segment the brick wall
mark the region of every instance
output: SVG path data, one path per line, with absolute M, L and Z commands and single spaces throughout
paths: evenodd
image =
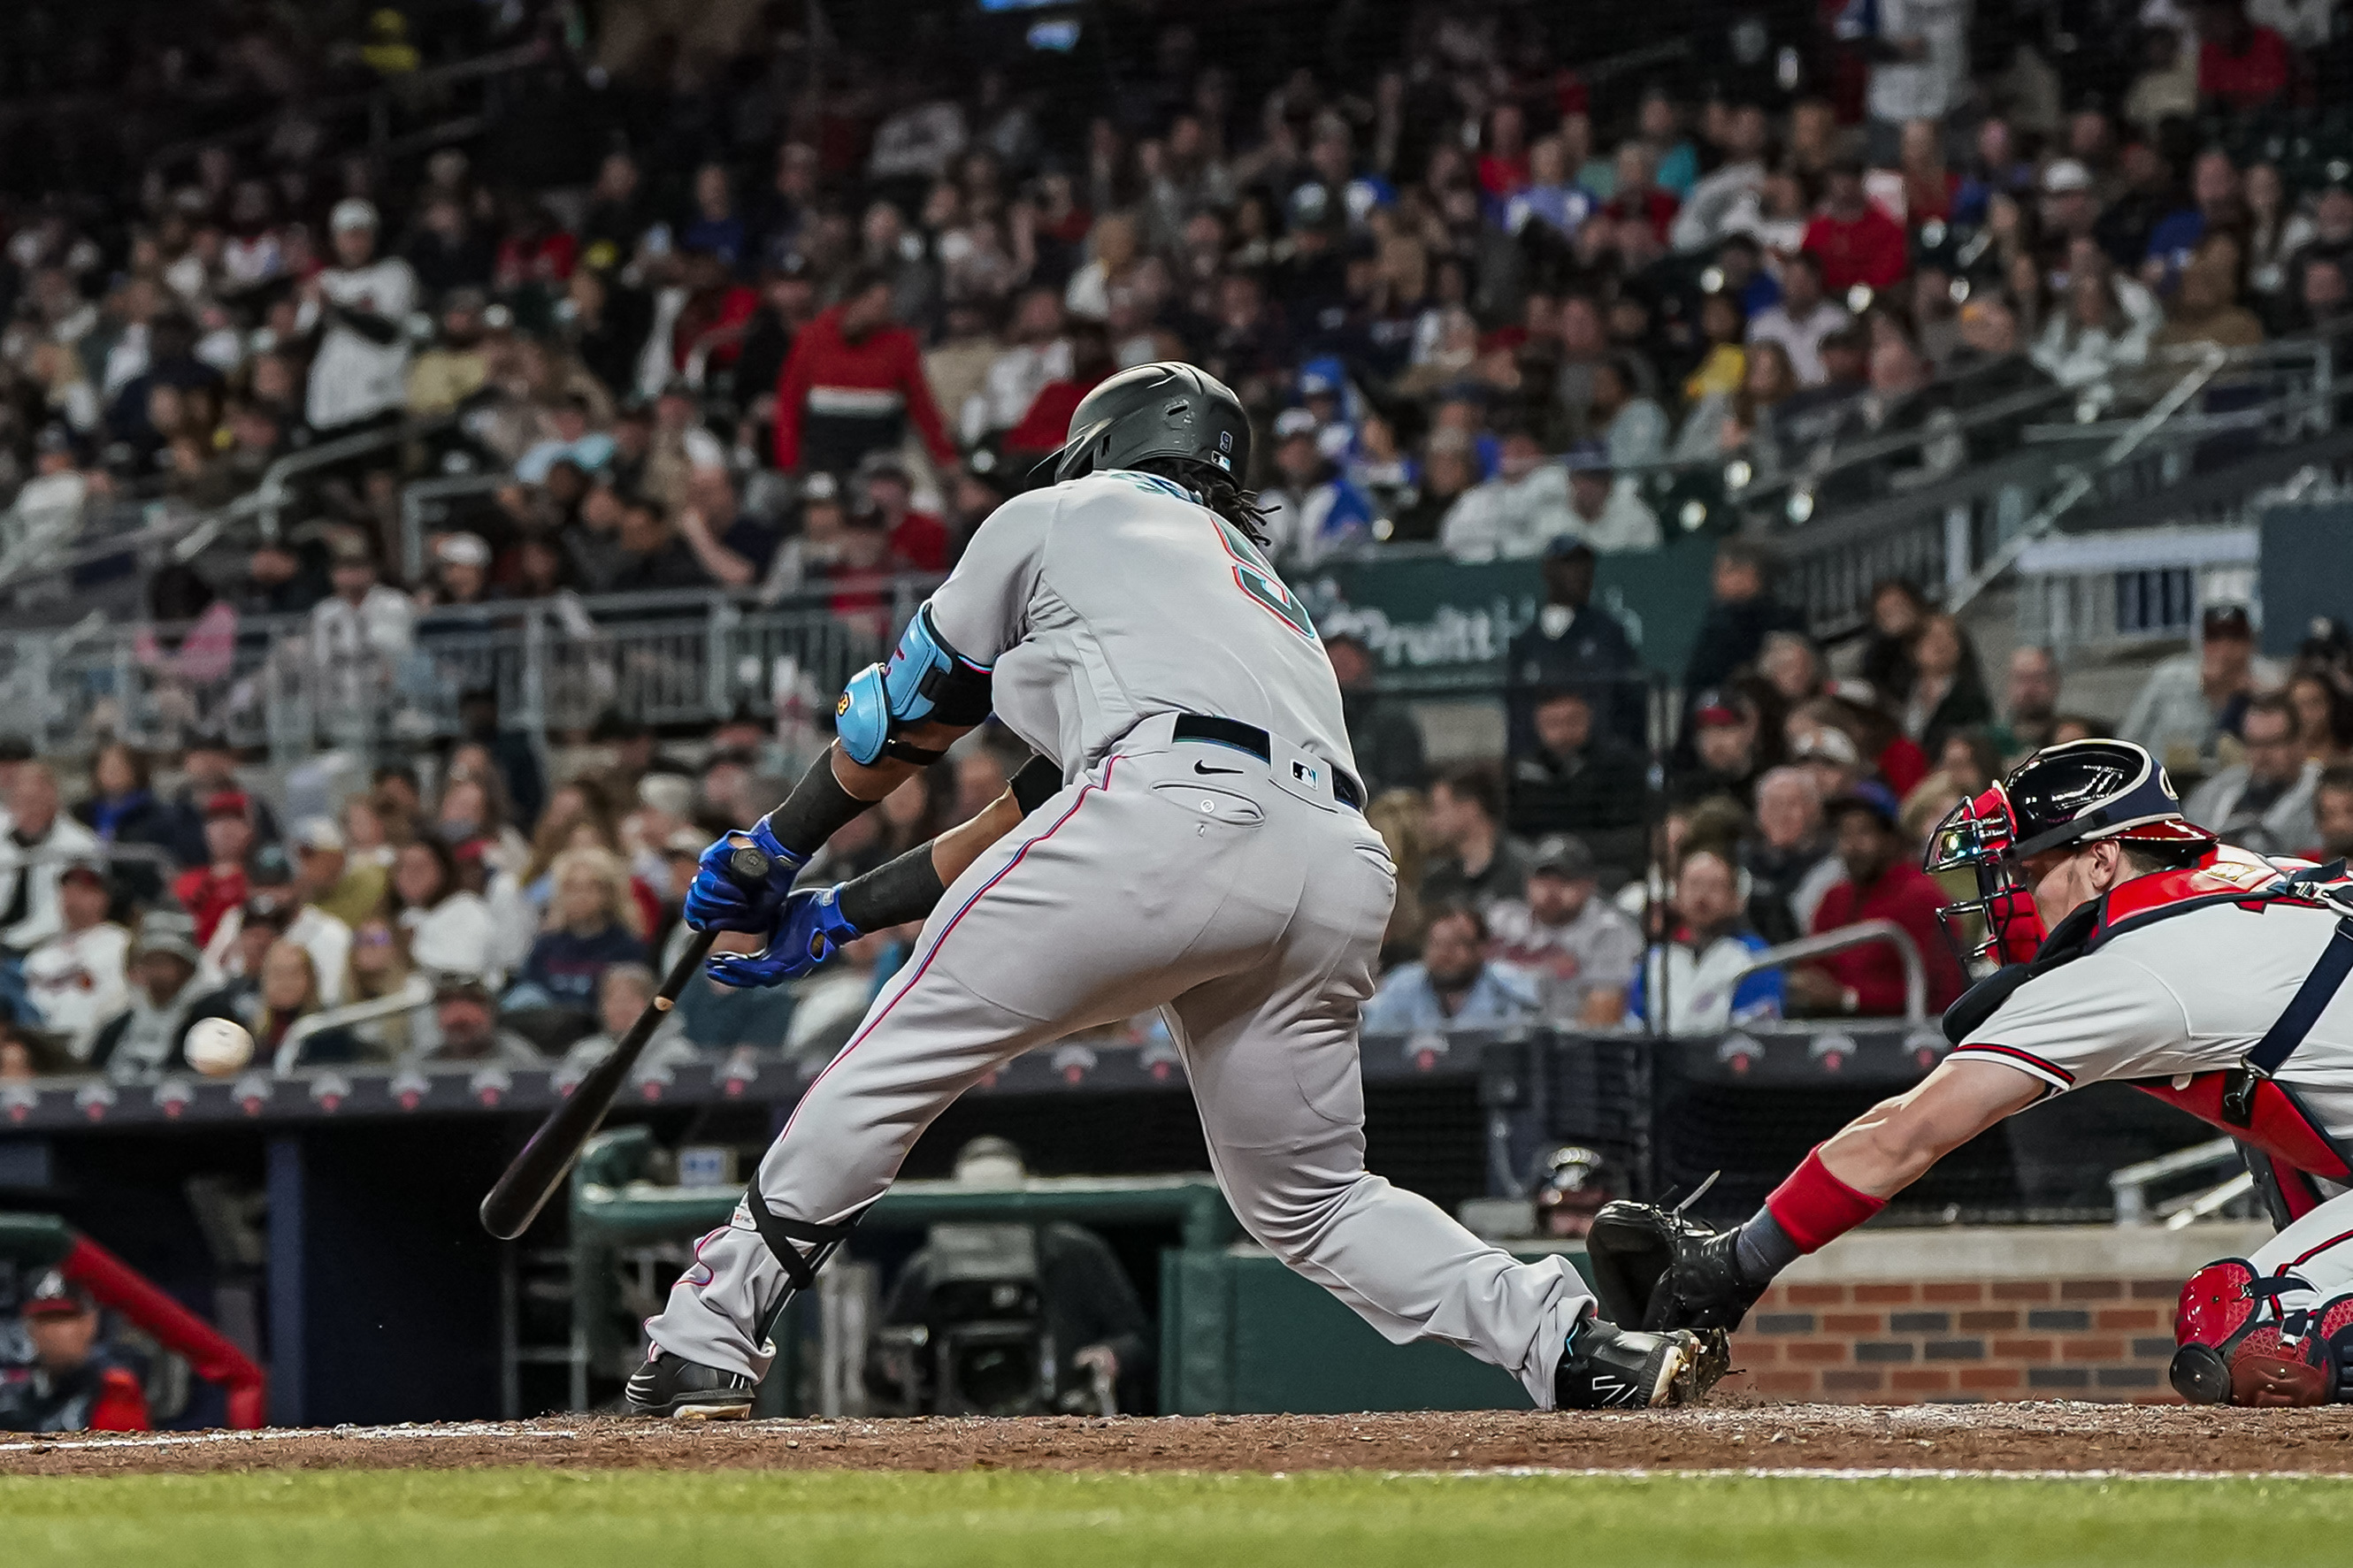
M 1841 1403 L 2043 1399 L 2175 1401 L 2164 1372 L 2175 1347 L 2171 1328 L 2180 1279 L 2079 1278 L 2056 1279 L 1794 1281 L 1771 1287 L 1732 1341 L 1735 1374 L 1722 1386 L 1780 1397 Z

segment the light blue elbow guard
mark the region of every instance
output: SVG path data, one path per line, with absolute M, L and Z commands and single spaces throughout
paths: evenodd
M 922 765 L 938 761 L 944 753 L 897 740 L 900 730 L 930 721 L 966 728 L 985 721 L 991 709 L 991 668 L 963 658 L 939 637 L 927 602 L 912 619 L 889 661 L 866 668 L 849 679 L 836 707 L 837 734 L 846 754 L 860 766 L 870 766 L 887 756 Z

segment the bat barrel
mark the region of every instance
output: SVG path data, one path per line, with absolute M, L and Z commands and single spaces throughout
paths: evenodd
M 697 932 L 665 979 L 659 990 L 612 1050 L 585 1076 L 570 1095 L 550 1113 L 483 1199 L 478 1215 L 485 1230 L 501 1240 L 520 1237 L 564 1181 L 588 1138 L 595 1133 L 646 1044 L 708 956 L 717 932 Z M 765 881 L 772 868 L 771 858 L 753 846 L 741 845 L 728 858 L 729 877 L 747 889 Z

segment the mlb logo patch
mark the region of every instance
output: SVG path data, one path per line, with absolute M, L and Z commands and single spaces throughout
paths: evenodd
M 1295 781 L 1312 789 L 1321 789 L 1321 774 L 1319 769 L 1295 760 L 1292 763 L 1292 771 Z

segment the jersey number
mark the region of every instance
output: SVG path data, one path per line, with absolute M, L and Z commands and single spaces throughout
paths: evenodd
M 1298 635 L 1313 643 L 1318 636 L 1303 606 L 1280 580 L 1257 547 L 1239 528 L 1221 517 L 1216 521 L 1228 552 L 1235 560 L 1234 574 L 1239 586 L 1247 595 L 1280 618 Z

